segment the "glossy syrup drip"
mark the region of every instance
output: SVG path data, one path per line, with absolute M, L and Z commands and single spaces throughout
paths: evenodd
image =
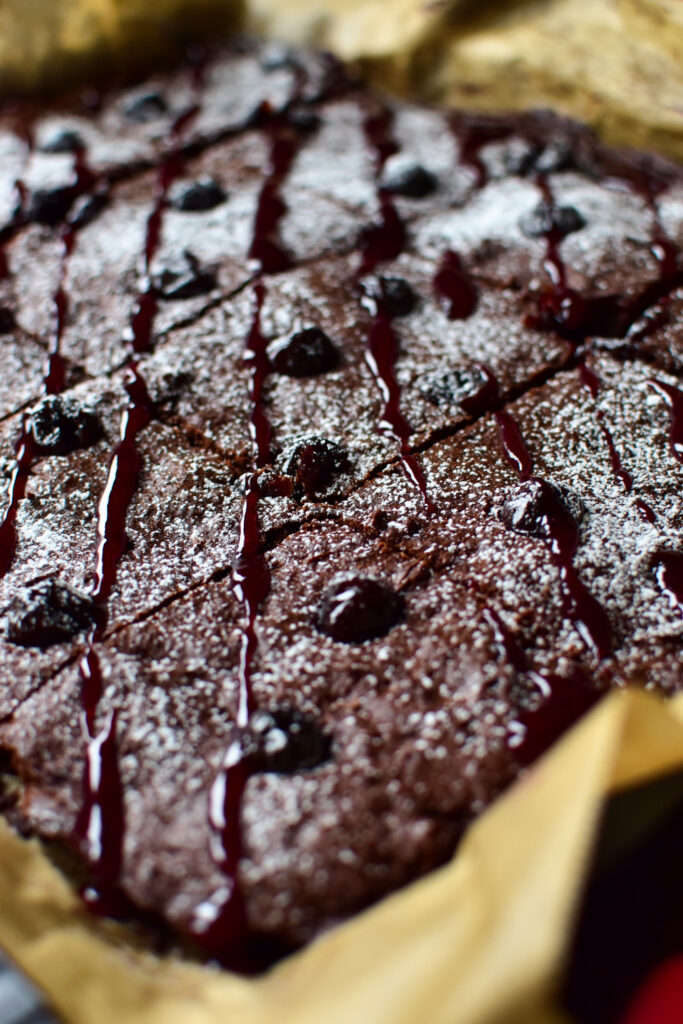
M 523 481 L 530 480 L 533 470 L 533 462 L 523 439 L 517 422 L 511 414 L 503 410 L 496 413 L 496 418 L 501 442 L 506 459 Z
M 544 234 L 546 249 L 543 266 L 550 281 L 537 297 L 537 311 L 526 318 L 526 325 L 536 328 L 556 330 L 571 340 L 579 340 L 593 328 L 594 333 L 600 333 L 599 326 L 601 318 L 609 316 L 612 311 L 602 309 L 600 302 L 592 303 L 581 296 L 567 285 L 567 271 L 560 249 L 563 236 L 559 228 L 553 224 Z M 549 207 L 555 207 L 554 195 L 547 177 L 541 173 L 536 180 L 544 202 Z
M 526 654 L 512 633 L 493 609 L 486 609 L 485 616 L 493 628 L 495 641 L 501 649 L 507 662 L 520 674 L 534 684 L 537 692 L 533 708 L 522 710 L 517 719 L 523 728 L 521 734 L 516 733 L 515 755 L 521 764 L 530 764 L 542 754 L 597 701 L 602 692 L 576 665 L 568 679 L 553 673 L 543 673 L 532 670 Z
M 509 136 L 513 130 L 511 127 L 489 121 L 484 118 L 478 119 L 466 118 L 456 115 L 451 119 L 450 126 L 459 146 L 459 157 L 460 163 L 471 169 L 475 176 L 475 189 L 482 189 L 488 181 L 488 174 L 487 169 L 481 157 L 481 151 L 485 145 L 501 140 Z
M 229 745 L 209 795 L 209 819 L 212 857 L 223 873 L 225 884 L 195 909 L 189 932 L 205 953 L 231 969 L 249 973 L 256 969 L 259 959 L 248 924 L 245 903 L 238 876 L 244 846 L 241 819 L 243 798 L 253 767 L 238 738 Z M 270 589 L 270 574 L 262 543 L 258 512 L 260 491 L 257 471 L 247 478 L 243 500 L 239 538 L 232 569 L 232 588 L 242 607 L 243 622 L 238 681 L 237 729 L 245 729 L 256 707 L 252 689 L 252 663 L 258 647 L 257 618 Z M 281 192 L 303 140 L 302 129 L 289 115 L 289 109 L 298 102 L 305 79 L 302 71 L 298 73 L 295 92 L 286 112 L 266 124 L 270 137 L 270 166 L 259 197 L 248 256 L 258 261 L 261 275 L 280 272 L 291 266 L 291 257 L 280 237 L 280 223 L 288 209 Z M 256 452 L 255 467 L 256 471 L 270 463 L 271 426 L 261 396 L 271 365 L 260 321 L 267 288 L 260 277 L 253 287 L 254 310 L 243 361 L 249 372 L 250 434 Z
M 115 917 L 121 916 L 128 911 L 128 904 L 117 886 L 122 862 L 124 831 L 123 797 L 116 745 L 116 711 L 110 711 L 100 729 L 96 726 L 96 716 L 103 689 L 102 671 L 94 643 L 97 637 L 94 633 L 90 645 L 79 665 L 82 682 L 82 708 L 81 723 L 87 746 L 87 759 L 82 802 L 75 828 L 75 835 L 85 852 L 90 868 L 91 882 L 82 889 L 82 897 L 91 910 L 100 914 Z
M 229 746 L 210 793 L 209 808 L 213 859 L 223 872 L 226 883 L 207 900 L 195 909 L 191 932 L 205 952 L 230 968 L 248 971 L 253 968 L 246 908 L 238 877 L 239 866 L 243 855 L 243 840 L 241 814 L 244 793 L 253 769 L 238 740 Z M 245 729 L 255 708 L 252 686 L 252 664 L 258 645 L 256 623 L 260 609 L 270 590 L 270 572 L 262 547 L 258 513 L 260 494 L 257 473 L 248 476 L 243 502 L 239 538 L 232 571 L 233 590 L 242 607 L 244 621 L 238 681 L 237 729 Z M 245 352 L 245 363 L 249 370 L 250 429 L 256 452 L 256 469 L 266 466 L 270 458 L 270 425 L 262 403 L 262 390 L 270 367 L 266 350 L 267 341 L 261 330 L 261 314 L 265 297 L 265 286 L 260 282 L 254 286 L 254 312 Z
M 677 460 L 683 462 L 683 392 L 674 386 L 658 380 L 651 380 L 650 385 L 662 396 L 670 411 L 670 446 L 672 453 Z
M 270 168 L 260 192 L 254 223 L 252 240 L 249 251 L 249 257 L 258 261 L 261 273 L 272 274 L 287 270 L 291 265 L 291 256 L 280 237 L 280 224 L 287 211 L 287 205 L 282 195 L 282 188 L 291 169 L 302 142 L 301 132 L 285 113 L 272 121 L 268 127 L 270 138 Z
M 683 553 L 675 552 L 662 552 L 657 558 L 655 565 L 655 575 L 661 589 L 668 597 L 673 608 L 677 606 L 683 615 Z
M 545 542 L 560 573 L 566 604 L 566 611 L 585 642 L 600 660 L 605 658 L 612 650 L 612 630 L 606 612 L 580 581 L 573 564 L 573 558 L 578 546 L 579 533 L 577 524 L 562 502 L 556 489 L 540 478 L 532 477 L 533 463 L 516 421 L 509 412 L 497 412 L 496 416 L 502 449 L 506 459 L 522 480 L 536 479 L 542 486 L 539 514 Z
M 398 342 L 389 308 L 380 298 L 372 302 L 373 319 L 369 329 L 366 353 L 366 361 L 384 401 L 380 429 L 386 431 L 398 441 L 400 461 L 406 476 L 421 494 L 428 514 L 435 512 L 435 506 L 429 496 L 423 471 L 417 459 L 410 450 L 409 439 L 413 430 L 401 410 L 401 389 L 395 374 L 395 364 L 398 351 Z M 361 236 L 361 261 L 358 273 L 359 278 L 374 271 L 380 262 L 396 258 L 403 252 L 407 239 L 405 227 L 389 193 L 378 184 L 377 191 L 380 208 L 380 221 L 366 228 Z M 365 118 L 363 124 L 365 136 L 375 155 L 375 171 L 378 181 L 387 159 L 400 149 L 392 135 L 393 114 L 387 107 L 377 106 Z
M 28 419 L 24 419 L 21 433 L 16 445 L 16 457 L 10 483 L 7 505 L 0 526 L 0 579 L 6 575 L 12 563 L 17 541 L 16 519 L 20 503 L 25 496 L 26 488 L 36 451 L 35 444 Z
M 61 352 L 61 348 L 64 332 L 67 325 L 70 305 L 70 300 L 66 284 L 69 263 L 77 242 L 78 224 L 72 218 L 68 218 L 61 231 L 62 254 L 61 259 L 59 283 L 52 297 L 54 312 L 54 328 L 49 346 L 47 367 L 44 377 L 44 389 L 46 394 L 53 395 L 62 392 L 66 384 L 66 364 Z M 98 178 L 88 166 L 86 152 L 83 147 L 79 147 L 74 156 L 74 166 L 77 194 L 81 195 L 94 188 Z
M 391 319 L 386 313 L 379 312 L 373 319 L 369 332 L 366 361 L 375 379 L 384 401 L 381 425 L 399 442 L 399 452 L 402 465 L 407 477 L 421 493 L 427 512 L 431 514 L 435 511 L 435 507 L 428 494 L 426 482 L 421 466 L 410 450 L 409 441 L 412 429 L 400 409 L 401 388 L 396 379 L 394 369 L 398 343 Z
M 114 451 L 109 470 L 108 478 L 99 504 L 97 532 L 98 536 L 97 563 L 93 596 L 100 603 L 107 603 L 115 580 L 118 563 L 126 547 L 125 521 L 130 503 L 137 489 L 138 478 L 141 467 L 141 460 L 137 447 L 137 435 L 152 420 L 153 406 L 144 381 L 137 371 L 135 364 L 130 364 L 130 379 L 125 386 L 129 399 L 121 421 L 121 439 Z
M 33 463 L 37 454 L 37 448 L 33 436 L 30 419 L 26 416 L 23 421 L 21 433 L 16 446 L 16 459 L 11 479 L 7 505 L 0 524 L 0 580 L 8 572 L 11 566 L 17 541 L 16 519 L 20 502 L 24 498 Z M 64 363 L 58 351 L 68 310 L 68 300 L 63 284 L 67 261 L 71 254 L 75 240 L 74 229 L 67 226 L 63 231 L 64 251 L 59 285 L 53 298 L 55 306 L 56 327 L 50 350 L 48 365 L 43 381 L 45 394 L 55 394 L 63 389 L 65 380 Z M 84 154 L 78 153 L 75 158 L 77 181 L 84 183 L 92 183 L 93 177 L 87 167 Z M 0 238 L 0 278 L 9 271 L 1 236 Z M 23 185 L 18 183 L 19 202 L 16 216 L 21 217 L 21 210 L 26 198 Z
M 433 279 L 433 288 L 435 293 L 444 303 L 448 317 L 452 320 L 468 318 L 476 309 L 478 297 L 476 287 L 464 268 L 460 257 L 453 250 L 447 250 L 443 255 L 440 266 Z
M 182 170 L 181 147 L 183 133 L 199 111 L 199 105 L 194 105 L 176 119 L 171 132 L 170 148 L 159 169 L 154 205 L 147 221 L 142 260 L 144 286 L 138 298 L 126 338 L 131 352 L 125 385 L 128 401 L 121 418 L 120 439 L 111 457 L 107 481 L 98 506 L 96 567 L 93 598 L 101 609 L 100 621 L 90 636 L 87 648 L 79 664 L 81 679 L 82 723 L 87 746 L 82 805 L 76 822 L 75 837 L 88 861 L 90 882 L 82 891 L 83 900 L 94 912 L 115 917 L 131 914 L 131 904 L 119 886 L 125 831 L 124 801 L 118 760 L 115 710 L 107 713 L 103 726 L 97 731 L 97 718 L 103 690 L 102 671 L 96 645 L 103 635 L 109 598 L 116 580 L 118 564 L 126 546 L 126 520 L 131 502 L 136 492 L 142 462 L 137 445 L 137 436 L 153 419 L 155 411 L 144 380 L 138 369 L 134 354 L 150 350 L 158 298 L 151 283 L 151 264 L 159 245 L 169 187 Z

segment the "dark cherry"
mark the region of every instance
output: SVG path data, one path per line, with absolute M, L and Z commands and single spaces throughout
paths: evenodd
M 124 114 L 132 123 L 146 123 L 157 119 L 168 113 L 169 109 L 166 99 L 158 91 L 145 91 L 129 98 L 124 105 Z
M 331 585 L 323 594 L 316 616 L 316 625 L 319 630 L 336 641 L 347 643 L 358 643 L 383 636 L 402 619 L 404 611 L 403 597 L 385 582 L 372 578 L 353 576 L 341 579 Z
M 391 318 L 397 318 L 408 315 L 413 311 L 417 304 L 418 297 L 410 284 L 404 279 L 399 277 L 378 275 L 367 278 L 363 281 L 362 286 L 365 297 L 364 304 L 369 306 L 373 315 L 379 312 L 383 313 Z
M 434 277 L 433 284 L 434 291 L 437 297 L 443 304 L 449 319 L 454 320 L 467 318 L 475 311 L 478 300 L 477 289 L 464 267 L 461 258 L 453 250 L 448 250 L 443 255 L 440 267 Z
M 335 368 L 339 361 L 339 352 L 335 344 L 324 331 L 317 327 L 309 327 L 295 333 L 286 339 L 272 343 L 269 347 L 268 354 L 273 369 L 279 373 L 293 377 L 300 378 L 319 375 Z
M 522 215 L 519 222 L 521 230 L 529 238 L 546 237 L 551 234 L 558 240 L 582 229 L 586 224 L 585 218 L 573 206 L 556 206 L 551 203 L 541 202 L 532 210 Z
M 93 445 L 102 435 L 102 429 L 97 415 L 82 405 L 73 396 L 57 395 L 49 395 L 40 401 L 33 409 L 30 416 L 31 430 L 39 451 L 44 454 L 63 455 L 75 450 Z
M 227 196 L 225 191 L 216 179 L 209 177 L 203 177 L 191 182 L 185 181 L 177 182 L 169 191 L 168 197 L 170 205 L 176 209 L 185 212 L 204 212 L 215 208 L 225 202 Z
M 276 708 L 257 710 L 251 717 L 248 725 L 242 732 L 240 737 L 243 754 L 253 772 L 266 772 L 285 775 L 314 769 L 329 760 L 331 751 L 330 741 L 315 718 L 292 707 L 284 706 Z
M 565 514 L 569 519 L 573 518 L 560 490 L 543 479 L 533 478 L 522 482 L 507 492 L 497 510 L 497 516 L 508 529 L 545 539 L 549 539 L 547 520 L 548 509 L 552 508 L 554 514 Z
M 53 154 L 78 153 L 83 151 L 84 147 L 84 142 L 80 134 L 76 130 L 62 128 L 55 131 L 45 139 L 40 148 L 43 152 Z
M 420 391 L 431 403 L 437 406 L 452 405 L 461 405 L 476 398 L 489 383 L 489 378 L 481 367 L 475 366 L 446 368 L 433 371 L 424 376 L 420 381 L 418 385 Z
M 0 335 L 10 333 L 16 325 L 15 316 L 10 308 L 0 305 Z
M 298 439 L 286 448 L 278 461 L 284 473 L 295 480 L 292 495 L 297 500 L 305 496 L 312 496 L 325 491 L 336 476 L 349 468 L 348 454 L 342 446 L 336 442 L 325 438 L 315 436 Z
M 75 202 L 69 217 L 69 224 L 77 230 L 87 226 L 94 221 L 108 204 L 109 200 L 109 189 L 104 186 L 95 191 L 81 196 Z
M 393 194 L 411 198 L 423 198 L 437 190 L 437 180 L 434 174 L 412 159 L 400 154 L 396 154 L 388 159 L 383 168 L 380 178 L 380 186 Z
M 216 287 L 216 278 L 214 273 L 202 267 L 196 256 L 188 250 L 163 260 L 161 268 L 155 275 L 153 279 L 154 286 L 160 295 L 167 300 L 182 300 L 192 298 L 209 293 Z
M 63 220 L 67 215 L 73 205 L 75 197 L 74 186 L 57 186 L 53 188 L 38 188 L 30 194 L 27 211 L 27 220 L 52 226 Z
M 6 611 L 6 634 L 9 641 L 20 646 L 45 648 L 68 640 L 90 628 L 97 618 L 97 608 L 90 598 L 58 580 L 46 580 L 29 587 L 15 595 Z

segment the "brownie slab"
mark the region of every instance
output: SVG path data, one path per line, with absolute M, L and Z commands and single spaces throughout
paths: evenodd
M 137 88 L 0 115 L 8 171 L 0 172 L 0 294 L 9 376 L 0 386 L 0 603 L 2 803 L 12 823 L 64 852 L 92 910 L 149 924 L 163 941 L 245 971 L 259 968 L 449 858 L 468 823 L 609 688 L 636 684 L 665 693 L 680 691 L 683 587 L 683 393 L 680 375 L 681 169 L 652 157 L 606 150 L 584 129 L 547 114 L 483 119 L 386 100 L 345 79 L 327 58 L 244 44 Z

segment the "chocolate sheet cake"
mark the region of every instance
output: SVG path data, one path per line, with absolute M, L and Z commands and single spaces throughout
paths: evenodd
M 683 686 L 683 327 L 683 172 L 658 157 L 606 150 L 585 129 L 545 113 L 485 118 L 419 108 L 370 93 L 321 56 L 242 43 L 138 88 L 64 98 L 38 110 L 15 105 L 0 116 L 0 328 L 4 370 L 0 380 L 0 678 L 1 808 L 18 830 L 45 839 L 95 912 L 152 925 L 154 934 L 241 970 L 256 969 L 450 858 L 466 825 L 609 688 L 635 684 L 670 694 Z

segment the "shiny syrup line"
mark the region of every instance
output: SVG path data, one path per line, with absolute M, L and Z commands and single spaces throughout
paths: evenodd
M 22 420 L 21 431 L 15 447 L 15 461 L 10 482 L 7 505 L 0 522 L 0 580 L 6 575 L 12 564 L 17 542 L 16 520 L 20 503 L 24 499 L 33 464 L 39 452 L 32 431 L 30 416 L 25 415 Z M 70 258 L 76 242 L 77 229 L 74 224 L 67 222 L 62 229 L 62 240 L 63 250 L 61 258 L 59 283 L 52 297 L 55 326 L 50 343 L 47 365 L 43 379 L 43 391 L 45 395 L 56 395 L 63 390 L 65 383 L 65 365 L 60 353 L 60 347 L 68 313 L 68 297 L 64 283 Z M 82 195 L 91 187 L 95 179 L 88 166 L 84 149 L 80 148 L 74 156 L 74 171 L 76 178 L 74 189 L 76 195 Z M 20 220 L 27 196 L 25 187 L 21 181 L 16 184 L 19 200 L 13 221 Z M 9 266 L 3 242 L 0 238 L 0 280 L 9 275 Z
M 683 272 L 679 266 L 679 252 L 677 246 L 666 234 L 660 220 L 656 197 L 650 189 L 648 199 L 654 218 L 653 242 L 651 247 L 653 254 L 660 264 L 660 278 L 663 283 L 679 284 L 683 283 Z M 660 587 L 668 599 L 672 608 L 677 608 L 683 616 L 683 552 L 666 551 L 659 554 L 654 566 L 655 576 Z M 683 463 L 683 392 L 675 386 L 656 379 L 650 379 L 649 384 L 663 399 L 669 410 L 670 418 L 669 445 L 674 458 Z M 669 299 L 668 293 L 661 299 L 661 305 L 665 306 Z
M 171 144 L 158 172 L 154 205 L 147 220 L 142 258 L 142 284 L 125 337 L 130 353 L 125 384 L 128 400 L 121 417 L 120 438 L 111 457 L 106 484 L 98 505 L 96 566 L 92 597 L 101 612 L 80 662 L 82 715 L 81 721 L 86 747 L 86 769 L 84 774 L 82 802 L 74 830 L 75 838 L 85 852 L 90 872 L 90 882 L 82 891 L 83 899 L 91 910 L 104 915 L 119 916 L 129 913 L 130 903 L 119 889 L 125 831 L 123 793 L 118 762 L 115 709 L 109 712 L 99 731 L 96 722 L 104 687 L 104 678 L 96 645 L 104 633 L 109 598 L 116 579 L 118 564 L 126 545 L 126 520 L 129 507 L 137 489 L 141 464 L 136 438 L 154 417 L 154 407 L 145 382 L 138 369 L 135 355 L 151 350 L 158 296 L 151 280 L 151 265 L 159 246 L 170 186 L 183 170 L 181 146 L 184 133 L 200 111 L 197 102 L 176 119 L 171 132 Z
M 227 966 L 247 972 L 251 967 L 248 946 L 249 932 L 245 901 L 239 882 L 238 873 L 243 854 L 241 813 L 244 794 L 253 770 L 238 738 L 228 748 L 209 795 L 209 819 L 212 857 L 223 873 L 225 883 L 207 900 L 195 908 L 192 933 L 201 948 Z M 243 622 L 238 679 L 237 729 L 245 729 L 255 708 L 252 686 L 252 663 L 259 644 L 256 625 L 260 609 L 270 590 L 270 570 L 264 554 L 258 516 L 259 488 L 257 471 L 247 478 L 241 513 L 239 537 L 232 570 L 233 591 L 242 608 Z M 266 351 L 267 340 L 261 331 L 261 313 L 265 296 L 265 286 L 260 280 L 254 287 L 254 312 L 245 350 L 245 363 L 249 370 L 250 430 L 256 449 L 256 471 L 268 463 L 270 449 L 270 426 L 260 397 L 270 366 Z
M 675 551 L 664 551 L 658 555 L 654 566 L 655 576 L 660 587 L 667 596 L 672 607 L 677 607 L 683 616 L 683 553 Z M 683 464 L 683 391 L 670 384 L 654 379 L 649 382 L 651 387 L 663 398 L 670 411 L 670 427 L 669 442 L 672 455 Z
M 495 414 L 502 450 L 506 460 L 522 481 L 534 480 L 542 486 L 541 513 L 546 534 L 544 541 L 559 572 L 564 594 L 567 613 L 584 641 L 601 661 L 612 651 L 612 629 L 605 611 L 580 580 L 572 562 L 578 545 L 578 527 L 551 485 L 541 478 L 533 476 L 533 463 L 517 423 L 513 416 L 507 411 L 500 411 Z
M 270 462 L 271 426 L 261 397 L 271 367 L 260 319 L 267 291 L 262 276 L 282 271 L 291 265 L 291 257 L 280 237 L 280 224 L 288 209 L 281 191 L 302 143 L 302 132 L 285 114 L 274 119 L 269 128 L 271 142 L 269 168 L 259 196 L 248 257 L 259 262 L 259 276 L 253 287 L 254 311 L 245 346 L 244 363 L 249 372 L 248 389 L 250 410 L 249 433 L 256 452 L 254 470 L 246 480 L 240 523 L 239 537 L 232 568 L 232 589 L 242 608 L 243 622 L 238 678 L 237 730 L 245 730 L 256 707 L 252 687 L 252 665 L 258 647 L 257 618 L 270 589 L 270 570 L 263 551 L 258 512 L 260 494 L 257 471 Z M 238 875 L 244 847 L 241 819 L 244 794 L 253 770 L 239 737 L 229 744 L 209 794 L 209 820 L 212 858 L 222 872 L 225 883 L 194 910 L 190 933 L 204 951 L 227 967 L 248 973 L 254 969 L 256 955 L 251 946 L 246 906 Z M 292 103 L 297 101 L 305 78 L 299 73 Z
M 525 652 L 518 643 L 512 632 L 493 609 L 486 609 L 485 616 L 493 630 L 494 640 L 504 655 L 505 661 L 534 684 L 541 701 L 535 708 L 523 710 L 518 716 L 517 722 L 522 725 L 522 734 L 516 733 L 517 742 L 512 744 L 516 757 L 521 764 L 530 764 L 544 752 L 599 699 L 602 691 L 595 687 L 594 681 L 576 665 L 573 669 L 571 677 L 566 678 L 553 673 L 542 673 L 532 669 Z
M 401 388 L 395 376 L 395 365 L 398 352 L 398 342 L 390 313 L 378 299 L 368 334 L 366 361 L 384 402 L 380 426 L 398 442 L 400 462 L 407 477 L 422 496 L 427 514 L 435 512 L 435 506 L 428 493 L 425 476 L 418 460 L 410 450 L 409 440 L 413 429 L 401 410 Z M 375 155 L 375 171 L 377 182 L 377 195 L 380 206 L 380 220 L 366 228 L 361 237 L 361 260 L 357 278 L 373 273 L 381 262 L 397 258 L 404 250 L 407 238 L 406 229 L 389 192 L 381 187 L 380 177 L 386 161 L 400 149 L 392 134 L 393 114 L 388 107 L 378 106 L 363 120 L 364 135 Z

